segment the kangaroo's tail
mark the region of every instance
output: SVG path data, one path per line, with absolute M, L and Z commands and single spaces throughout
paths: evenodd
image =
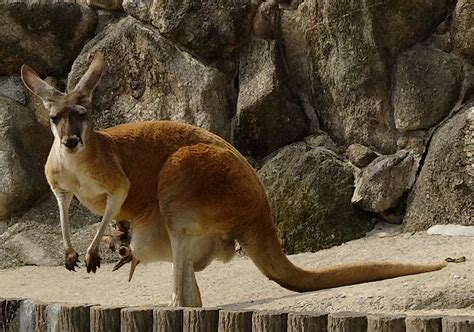
M 283 287 L 298 292 L 304 292 L 374 281 L 439 270 L 447 266 L 446 262 L 425 265 L 417 264 L 383 263 L 354 263 L 310 270 L 305 270 L 297 267 L 289 261 L 283 252 L 277 236 L 270 213 L 261 213 L 267 217 L 259 220 L 238 237 L 239 242 L 245 251 L 263 274 Z

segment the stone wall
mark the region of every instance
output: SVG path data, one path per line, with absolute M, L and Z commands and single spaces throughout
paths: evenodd
M 41 103 L 23 88 L 18 76 L 21 64 L 28 64 L 57 86 L 67 89 L 75 84 L 95 51 L 104 52 L 107 65 L 106 71 L 93 97 L 93 116 L 97 129 L 132 121 L 164 119 L 188 122 L 217 133 L 230 141 L 253 162 L 266 186 L 285 249 L 289 252 L 316 250 L 362 236 L 379 219 L 404 224 L 407 230 L 423 230 L 435 223 L 474 224 L 473 190 L 474 102 L 474 7 L 466 0 L 363 1 L 273 0 L 147 1 L 107 0 L 73 1 L 3 1 L 0 5 L 0 144 L 0 171 L 0 223 L 11 224 L 15 221 L 47 223 L 56 222 L 55 212 L 36 206 L 53 206 L 44 178 L 42 168 L 52 139 Z

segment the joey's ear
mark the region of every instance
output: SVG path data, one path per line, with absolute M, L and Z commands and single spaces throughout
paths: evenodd
M 40 78 L 36 72 L 32 68 L 27 65 L 22 65 L 21 70 L 21 78 L 25 86 L 31 91 L 35 94 L 39 96 L 43 101 L 46 104 L 53 102 L 55 98 L 62 95 L 62 93 L 56 89 Z
M 91 97 L 92 93 L 96 86 L 102 74 L 105 65 L 103 56 L 101 52 L 97 52 L 94 56 L 92 61 L 87 70 L 75 87 L 74 90 L 87 99 Z

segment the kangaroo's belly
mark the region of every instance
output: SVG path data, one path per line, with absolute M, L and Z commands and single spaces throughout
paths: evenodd
M 172 261 L 172 254 L 169 236 L 163 223 L 161 223 L 159 219 L 150 218 L 145 220 L 138 221 L 131 224 L 131 241 L 130 245 L 133 256 L 141 262 L 146 264 L 157 261 Z

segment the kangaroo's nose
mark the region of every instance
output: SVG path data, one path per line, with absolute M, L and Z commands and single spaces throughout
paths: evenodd
M 79 138 L 75 137 L 67 137 L 69 138 L 65 138 L 62 140 L 62 144 L 66 146 L 66 147 L 70 149 L 74 149 L 78 144 L 80 140 Z

